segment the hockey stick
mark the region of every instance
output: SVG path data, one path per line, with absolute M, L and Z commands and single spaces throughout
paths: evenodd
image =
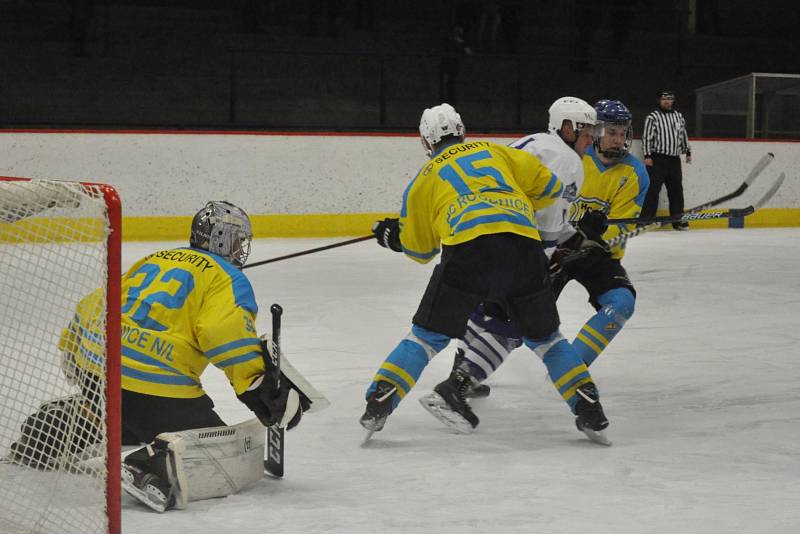
M 728 194 L 685 211 L 690 212 L 704 210 L 716 206 L 726 201 L 737 197 L 744 193 L 749 186 L 774 159 L 774 154 L 769 152 L 760 159 L 737 189 Z
M 628 224 L 635 223 L 646 225 L 657 223 L 659 224 L 692 220 L 707 218 L 711 219 L 716 218 L 726 218 L 717 216 L 707 217 L 695 217 L 686 219 L 682 218 L 689 214 L 708 209 L 740 196 L 744 193 L 753 182 L 774 159 L 774 154 L 768 151 L 756 164 L 751 170 L 743 182 L 732 192 L 689 209 L 683 213 L 665 217 L 655 217 L 647 219 L 638 218 L 618 219 L 613 219 L 608 221 L 609 224 Z M 730 217 L 745 216 L 748 214 L 734 213 Z
M 274 476 L 280 478 L 284 473 L 284 429 L 275 424 L 267 428 L 267 458 L 264 462 L 264 470 Z M 280 390 L 280 336 L 282 308 L 279 304 L 273 304 L 270 309 L 272 316 L 272 336 L 273 346 L 271 351 L 264 351 L 264 358 L 270 358 L 265 363 L 269 379 L 274 383 L 276 390 Z
M 648 218 L 630 218 L 608 219 L 608 224 L 632 224 L 637 223 L 645 225 L 657 224 L 660 225 L 668 223 L 681 222 L 686 222 L 694 220 L 704 220 L 741 217 L 749 215 L 754 211 L 754 206 L 748 206 L 744 208 L 737 208 L 720 211 L 688 211 L 673 215 Z
M 374 238 L 374 235 L 368 235 L 328 245 L 290 254 L 256 262 L 247 264 L 242 268 L 245 269 L 296 257 L 347 245 L 364 241 Z
M 771 199 L 781 186 L 785 178 L 785 173 L 782 172 L 773 184 L 758 201 L 751 205 L 740 209 L 732 209 L 725 212 L 717 212 L 717 214 L 726 214 L 725 217 L 740 216 L 746 216 L 751 214 L 764 205 Z M 608 247 L 612 248 L 617 245 L 624 242 L 633 237 L 660 226 L 661 222 L 655 222 L 618 235 L 606 242 Z M 695 215 L 704 215 L 701 213 L 685 212 L 684 217 Z M 678 219 L 678 221 L 693 220 L 688 218 Z M 701 219 L 704 217 L 692 217 L 695 219 Z M 708 217 L 711 218 L 720 218 L 718 217 Z

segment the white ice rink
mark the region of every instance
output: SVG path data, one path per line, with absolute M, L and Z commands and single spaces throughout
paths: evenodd
M 328 410 L 307 416 L 298 428 L 287 434 L 286 475 L 282 481 L 266 478 L 254 489 L 231 497 L 190 504 L 188 510 L 157 514 L 124 496 L 122 525 L 125 534 L 434 533 L 549 533 L 634 534 L 789 533 L 800 529 L 800 228 L 650 232 L 631 241 L 624 263 L 639 293 L 635 315 L 591 368 L 601 392 L 613 447 L 594 445 L 575 429 L 567 407 L 556 394 L 539 359 L 522 348 L 489 381 L 493 395 L 472 405 L 482 421 L 474 435 L 454 435 L 416 402 L 450 371 L 453 350 L 449 347 L 430 364 L 417 385 L 366 449 L 359 446 L 364 432 L 357 421 L 364 408 L 364 392 L 378 366 L 406 332 L 433 265 L 421 266 L 370 241 L 247 270 L 261 308 L 259 331 L 269 330 L 269 305 L 276 301 L 284 307 L 283 343 L 286 356 L 333 402 Z M 231 424 L 249 417 L 220 372 L 210 367 L 202 379 L 223 418 Z M 559 300 L 563 332 L 570 338 L 593 312 L 581 287 L 572 283 Z M 336 240 L 257 240 L 250 261 L 255 261 L 335 242 Z M 126 243 L 123 247 L 124 268 L 148 252 L 184 243 Z

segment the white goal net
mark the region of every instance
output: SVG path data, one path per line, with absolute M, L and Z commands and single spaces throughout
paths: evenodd
M 0 177 L 0 533 L 119 533 L 119 349 L 120 207 L 117 195 L 110 186 L 72 182 L 20 180 Z

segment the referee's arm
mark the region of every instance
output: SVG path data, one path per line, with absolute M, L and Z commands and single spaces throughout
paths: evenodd
M 652 113 L 645 118 L 642 140 L 644 159 L 645 165 L 652 166 L 652 145 L 655 132 L 655 121 L 652 116 Z
M 686 126 L 686 122 L 683 116 L 680 116 L 682 128 L 681 133 L 681 150 L 685 155 L 685 159 L 687 163 L 690 163 L 692 160 L 691 148 L 688 141 L 688 134 Z

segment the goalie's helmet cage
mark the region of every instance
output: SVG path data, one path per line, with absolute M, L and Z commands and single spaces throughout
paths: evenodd
M 0 410 L 0 531 L 74 534 L 120 532 L 120 252 L 121 232 L 119 199 L 112 187 L 100 184 L 0 178 Z
M 190 245 L 216 254 L 226 259 L 239 268 L 244 266 L 249 256 L 252 237 L 252 227 L 248 216 L 242 209 L 226 201 L 210 201 L 199 211 L 194 216 L 191 227 Z

